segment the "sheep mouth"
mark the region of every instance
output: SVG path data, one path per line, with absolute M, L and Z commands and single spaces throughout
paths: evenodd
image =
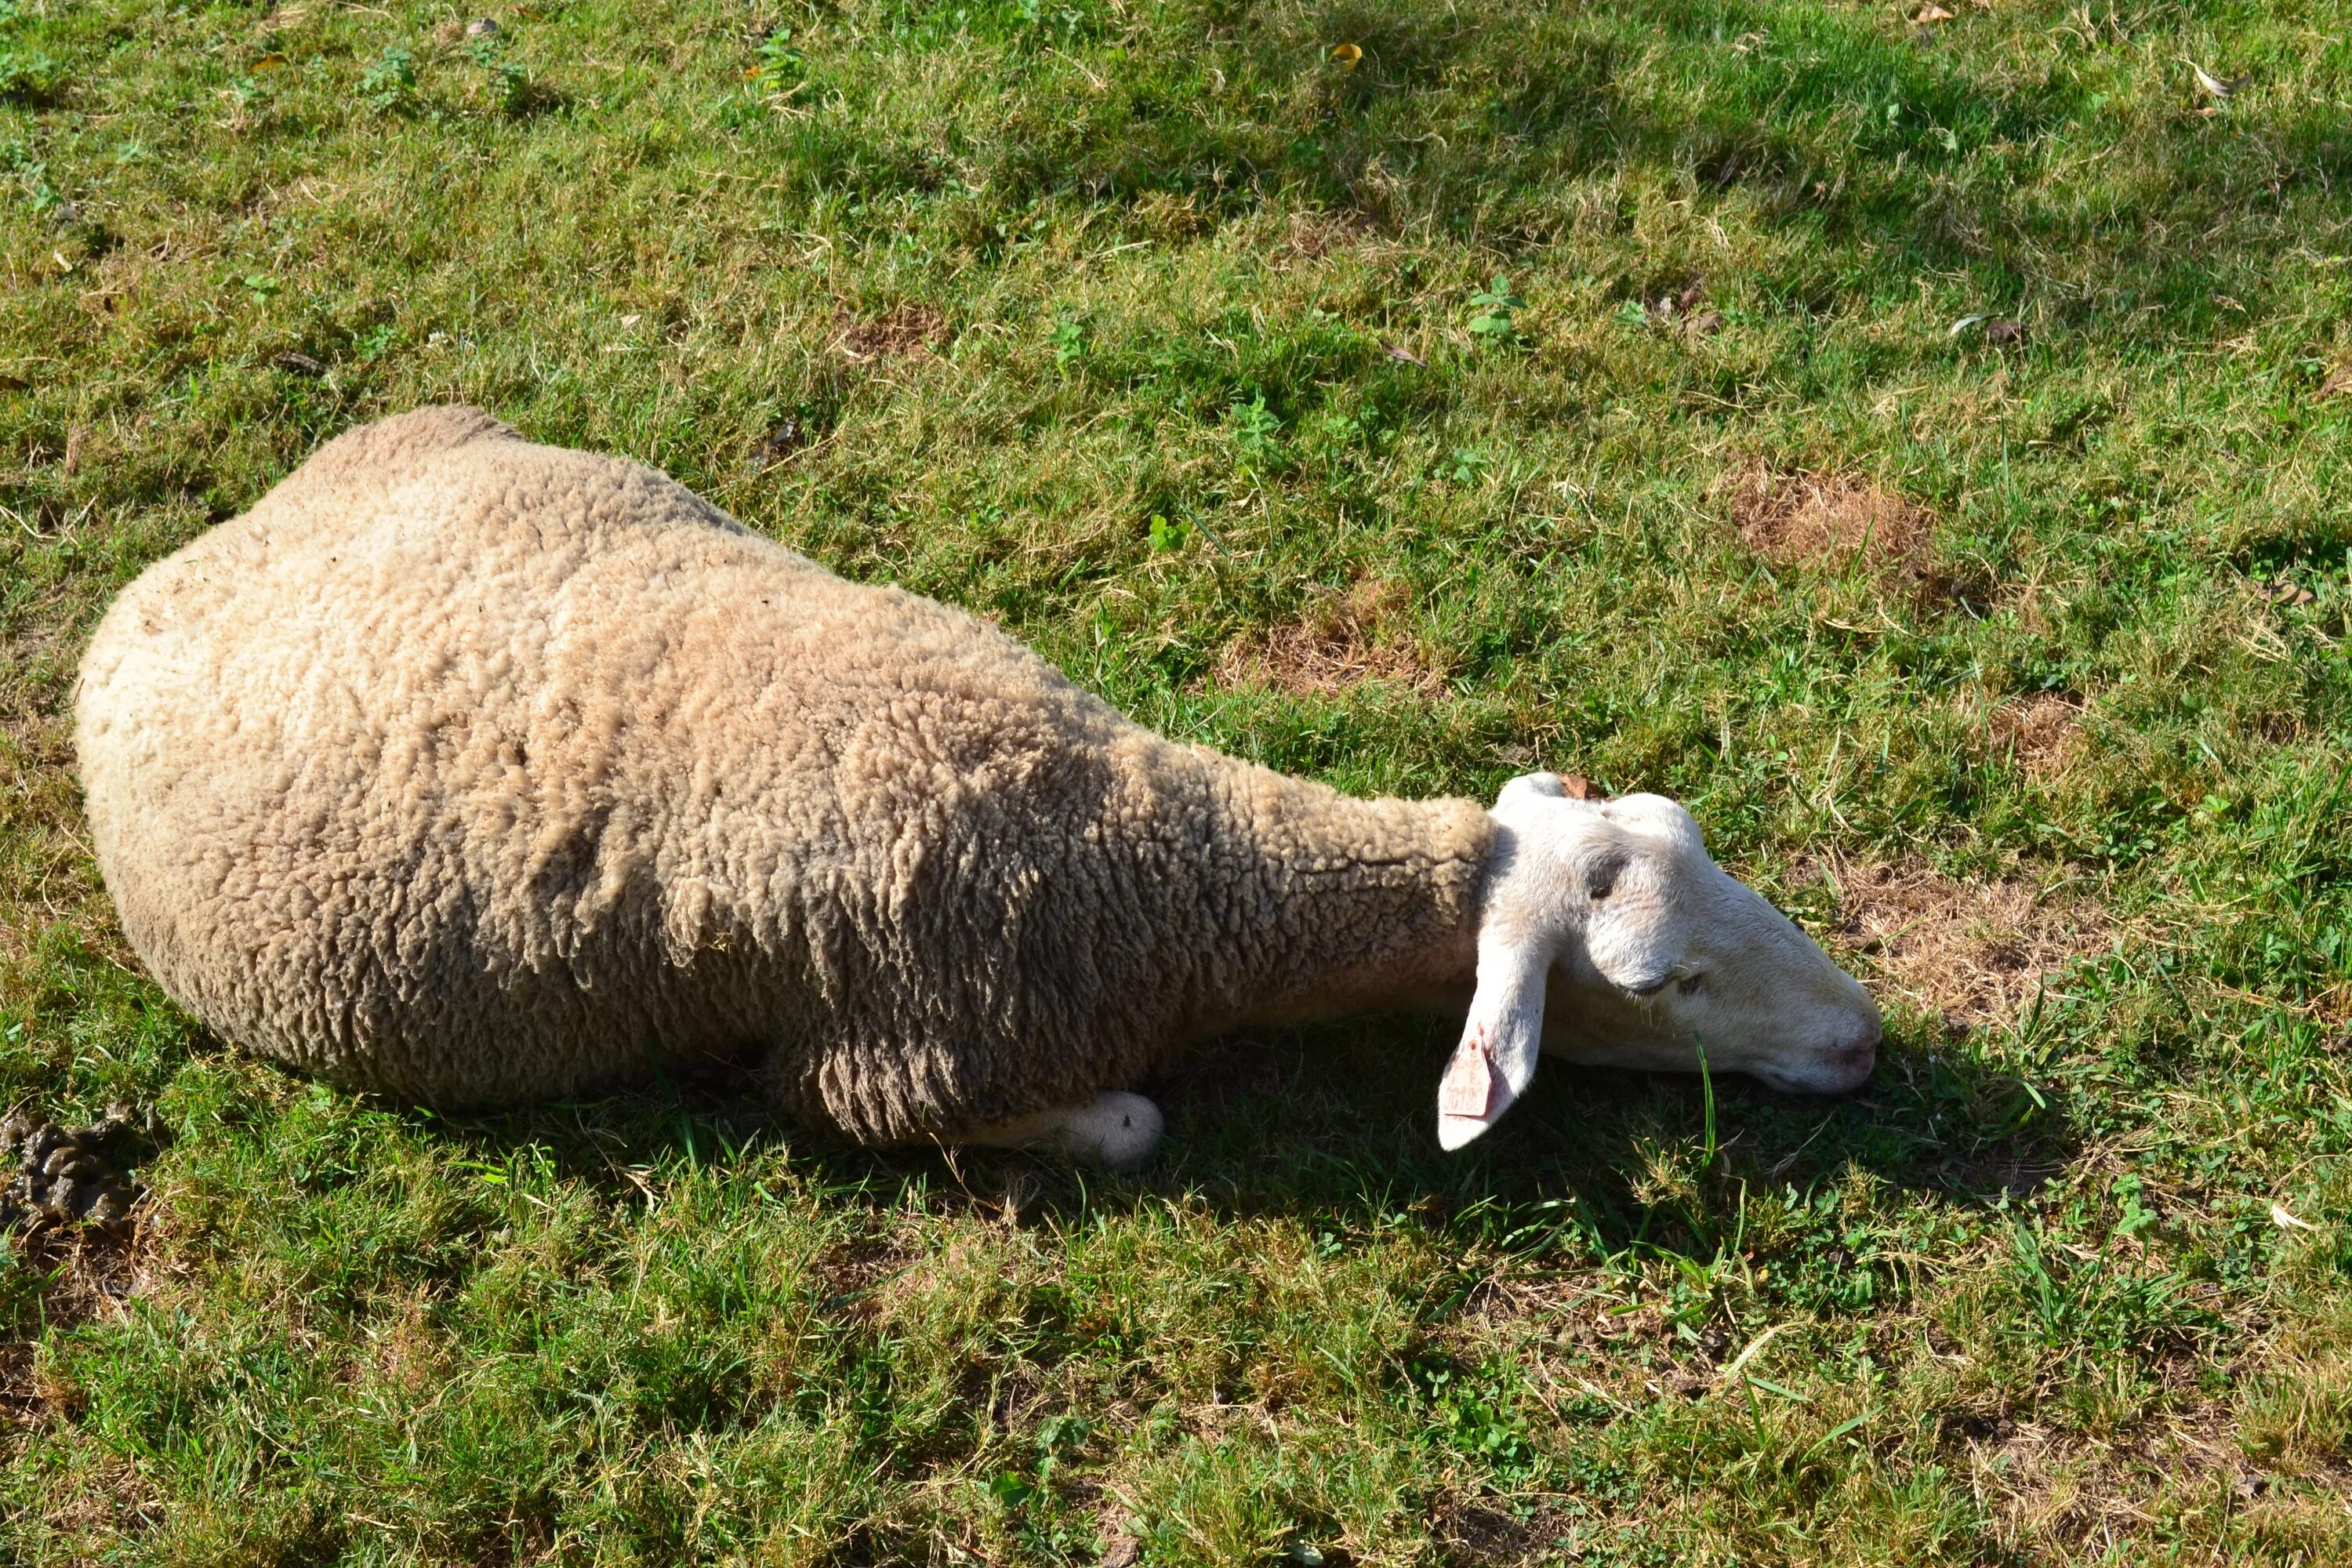
M 1868 1042 L 1830 1050 L 1797 1068 L 1768 1063 L 1755 1063 L 1742 1069 L 1769 1088 L 1784 1092 L 1827 1097 L 1849 1094 L 1858 1089 L 1874 1075 L 1878 1043 L 1874 1038 Z

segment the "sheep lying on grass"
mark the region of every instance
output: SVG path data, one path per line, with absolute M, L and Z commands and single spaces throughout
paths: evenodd
M 1532 1078 L 1539 1046 L 1577 1060 L 1689 1069 L 1699 1059 L 1789 1089 L 1842 1091 L 1870 1072 L 1879 1025 L 1870 998 L 1790 923 L 1712 863 L 1688 815 L 1657 796 L 1571 800 L 1549 774 L 1516 780 L 1490 815 L 1469 801 L 1361 800 L 1160 737 L 1130 722 L 1010 638 L 959 612 L 897 590 L 853 584 L 751 533 L 662 475 L 631 462 L 531 445 L 479 410 L 446 406 L 383 421 L 332 440 L 254 508 L 143 573 L 104 617 L 81 668 L 76 742 L 100 868 L 131 942 L 172 996 L 227 1038 L 335 1082 L 449 1107 L 495 1105 L 592 1090 L 688 1057 L 751 1059 L 780 1108 L 864 1142 L 1045 1143 L 1114 1164 L 1148 1154 L 1162 1122 L 1131 1085 L 1186 1042 L 1244 1024 L 1400 1005 L 1469 1006 L 1469 1026 L 1441 1086 L 1441 1140 L 1454 1148 L 1491 1124 Z

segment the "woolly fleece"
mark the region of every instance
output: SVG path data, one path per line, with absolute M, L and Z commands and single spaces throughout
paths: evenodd
M 1466 982 L 1493 823 L 1472 801 L 1360 800 L 1147 731 L 972 616 L 895 589 L 853 584 L 750 531 L 663 475 L 630 461 L 532 445 L 478 409 L 436 406 L 353 430 L 329 443 L 253 508 L 143 573 L 105 616 L 81 667 L 76 743 L 100 864 L 131 942 L 166 991 L 223 1037 L 331 1081 L 446 1107 L 501 1105 L 616 1085 L 667 1061 L 717 1056 L 754 1063 L 785 1110 L 869 1143 L 956 1138 L 1140 1079 L 1179 1043 L 1259 1016 L 1339 1010 Z

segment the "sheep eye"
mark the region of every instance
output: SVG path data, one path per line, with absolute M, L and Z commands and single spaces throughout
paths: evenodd
M 1585 877 L 1588 898 L 1596 902 L 1606 900 L 1613 890 L 1614 885 L 1625 864 L 1622 854 L 1611 854 L 1588 868 Z

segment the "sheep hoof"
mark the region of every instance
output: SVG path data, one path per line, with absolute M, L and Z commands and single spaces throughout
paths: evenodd
M 1118 1170 L 1134 1169 L 1150 1157 L 1164 1128 L 1164 1117 L 1154 1102 L 1135 1093 L 1106 1090 L 1089 1103 L 1033 1114 L 963 1140 L 982 1146 L 1005 1148 L 1050 1148 L 1071 1159 Z
M 1150 1100 L 1129 1091 L 1106 1091 L 1089 1104 L 1062 1111 L 1047 1142 L 1072 1158 L 1117 1170 L 1130 1170 L 1143 1163 L 1153 1152 L 1164 1129 L 1164 1116 Z

